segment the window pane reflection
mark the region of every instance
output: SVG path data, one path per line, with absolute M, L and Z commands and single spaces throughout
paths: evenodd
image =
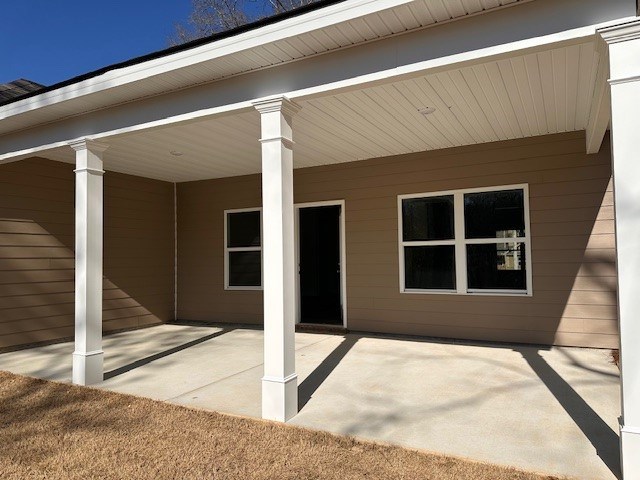
M 454 238 L 454 196 L 440 196 L 438 197 L 430 197 L 410 199 L 402 200 L 403 241 L 421 241 L 446 240 Z
M 526 277 L 525 243 L 493 243 L 491 244 L 481 244 L 467 245 L 467 257 L 468 289 L 503 290 L 527 290 Z
M 525 236 L 524 201 L 524 193 L 522 189 L 464 194 L 465 235 L 467 239 L 478 238 L 512 238 Z

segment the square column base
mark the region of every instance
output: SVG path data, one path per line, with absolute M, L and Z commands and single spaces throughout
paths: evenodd
M 90 385 L 100 383 L 103 381 L 103 362 L 104 354 L 102 350 L 98 351 L 88 352 L 73 352 L 72 381 L 73 383 L 79 385 Z
M 640 428 L 635 428 L 627 426 L 621 426 L 620 431 L 620 441 L 623 479 L 640 479 Z
M 287 377 L 283 378 L 278 377 L 264 376 L 262 380 L 262 418 L 275 421 L 286 422 L 298 413 L 298 394 L 297 375 L 295 373 Z

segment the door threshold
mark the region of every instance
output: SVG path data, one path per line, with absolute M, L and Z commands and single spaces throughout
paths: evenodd
M 332 334 L 336 334 L 340 335 L 348 333 L 348 330 L 344 326 L 340 325 L 321 324 L 305 323 L 298 323 L 295 328 L 296 332 L 305 333 L 317 333 Z

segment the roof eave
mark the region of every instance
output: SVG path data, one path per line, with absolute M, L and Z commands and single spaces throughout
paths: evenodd
M 348 0 L 317 0 L 316 2 L 288 11 L 264 18 L 254 22 L 198 39 L 130 59 L 103 67 L 99 69 L 82 74 L 45 87 L 40 90 L 32 92 L 4 101 L 0 102 L 0 108 L 10 104 L 15 103 L 50 92 L 94 78 L 112 71 L 125 68 L 199 47 L 250 32 L 311 12 L 316 11 L 331 5 L 345 2 Z

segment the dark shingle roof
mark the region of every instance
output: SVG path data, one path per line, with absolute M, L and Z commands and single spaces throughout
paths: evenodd
M 42 85 L 32 81 L 24 79 L 20 79 L 4 84 L 0 84 L 0 102 L 10 100 L 46 88 Z

